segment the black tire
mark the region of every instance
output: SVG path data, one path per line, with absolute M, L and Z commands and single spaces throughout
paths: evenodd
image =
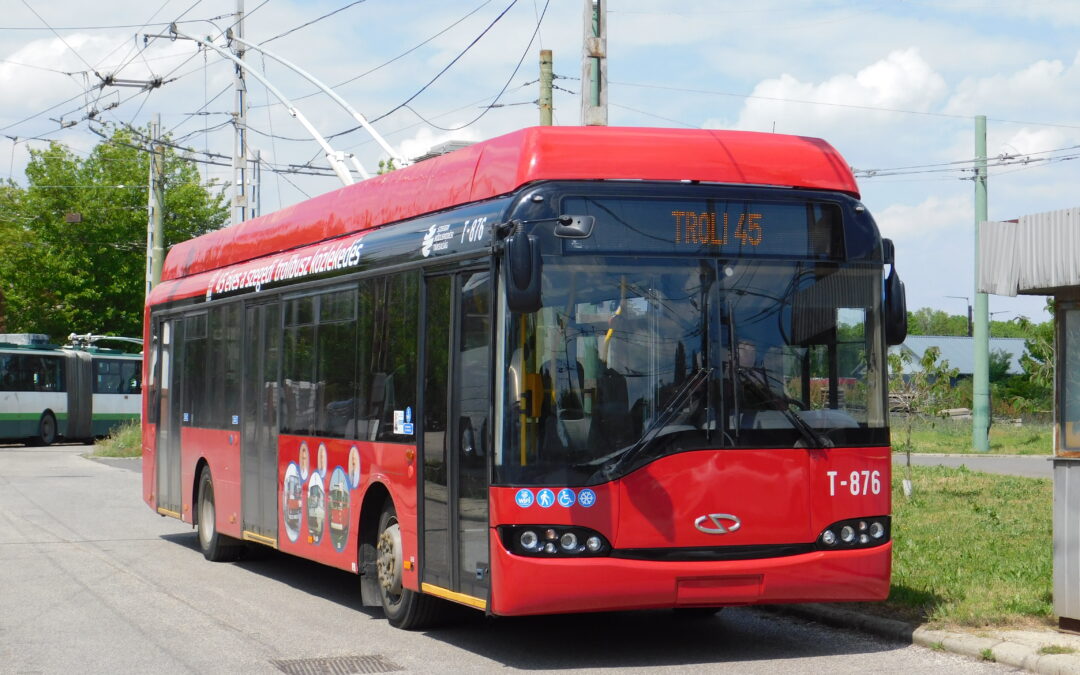
M 243 543 L 231 537 L 223 535 L 216 530 L 216 514 L 212 476 L 208 466 L 204 466 L 200 474 L 197 503 L 196 522 L 199 545 L 206 559 L 214 562 L 233 561 L 238 559 L 243 550 Z
M 376 546 L 376 565 L 379 594 L 386 618 L 392 626 L 407 630 L 420 630 L 432 626 L 439 620 L 443 604 L 439 599 L 405 588 L 401 582 L 404 569 L 399 526 L 394 505 L 388 500 L 380 516 Z
M 38 446 L 49 446 L 57 440 L 57 424 L 56 419 L 52 412 L 46 411 L 39 420 L 38 429 L 36 435 L 29 440 L 29 445 Z

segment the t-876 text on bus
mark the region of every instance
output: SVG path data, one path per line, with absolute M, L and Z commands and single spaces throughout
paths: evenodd
M 357 573 L 364 603 L 382 606 L 391 623 L 408 629 L 429 625 L 447 600 L 500 616 L 657 607 L 704 615 L 726 605 L 884 599 L 890 572 L 890 459 L 885 353 L 906 331 L 903 286 L 894 272 L 892 243 L 881 238 L 843 158 L 822 140 L 770 134 L 695 130 L 544 127 L 521 130 L 377 177 L 173 247 L 147 305 L 143 491 L 152 509 L 196 525 L 201 549 L 210 560 L 233 560 L 247 544 L 267 546 Z

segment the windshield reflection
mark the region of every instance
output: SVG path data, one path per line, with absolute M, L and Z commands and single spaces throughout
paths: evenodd
M 528 315 L 513 315 L 508 322 L 506 412 L 501 451 L 496 459 L 496 483 L 567 485 L 594 484 L 621 475 L 663 454 L 706 448 L 757 447 L 820 447 L 879 444 L 884 436 L 884 396 L 880 385 L 881 337 L 876 321 L 881 283 L 879 266 L 839 268 L 836 264 L 699 260 L 583 257 L 545 260 L 543 309 Z

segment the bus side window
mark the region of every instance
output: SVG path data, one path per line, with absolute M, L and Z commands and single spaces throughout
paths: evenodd
M 15 356 L 0 356 L 0 391 L 15 391 L 16 375 L 15 371 L 16 365 Z

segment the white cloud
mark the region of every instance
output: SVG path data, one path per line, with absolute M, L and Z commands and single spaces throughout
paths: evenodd
M 396 148 L 401 156 L 412 159 L 425 153 L 435 146 L 450 141 L 459 141 L 474 142 L 482 139 L 472 128 L 466 128 L 459 131 L 449 132 L 435 132 L 427 128 L 422 128 L 410 138 L 401 141 L 397 144 Z
M 1080 102 L 1080 53 L 1068 67 L 1061 60 L 1039 60 L 1011 73 L 1000 73 L 982 77 L 969 77 L 960 82 L 945 107 L 945 112 L 950 114 L 973 115 L 992 108 L 999 116 L 1007 111 L 1049 120 Z
M 883 236 L 893 238 L 898 245 L 902 243 L 917 246 L 931 239 L 937 239 L 964 230 L 970 231 L 973 220 L 973 205 L 971 199 L 959 196 L 943 198 L 932 194 L 916 205 L 904 204 L 894 204 L 882 209 L 875 211 L 874 215 Z
M 783 120 L 783 129 L 776 130 L 790 133 L 802 133 L 797 127 L 842 131 L 851 129 L 851 122 L 857 119 L 860 127 L 869 122 L 883 123 L 894 118 L 887 112 L 869 111 L 865 108 L 880 108 L 927 111 L 946 94 L 946 82 L 920 55 L 916 47 L 890 53 L 884 58 L 852 74 L 847 73 L 835 75 L 819 83 L 803 82 L 788 74 L 762 81 L 753 90 L 739 116 L 735 127 L 748 130 L 769 131 L 778 120 Z M 810 105 L 800 102 L 815 102 Z

